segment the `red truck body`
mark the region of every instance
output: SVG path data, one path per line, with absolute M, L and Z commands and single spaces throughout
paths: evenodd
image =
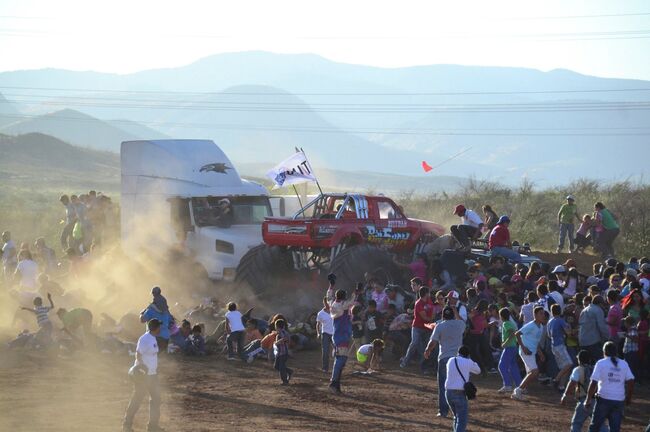
M 401 254 L 415 251 L 420 244 L 424 244 L 445 233 L 444 227 L 434 223 L 408 218 L 394 201 L 384 196 L 370 196 L 351 194 L 325 194 L 318 197 L 292 218 L 269 217 L 263 224 L 263 238 L 266 245 L 315 250 L 331 249 L 343 244 L 347 245 L 368 244 L 393 253 Z

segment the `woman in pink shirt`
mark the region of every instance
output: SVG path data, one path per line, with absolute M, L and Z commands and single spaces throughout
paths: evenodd
M 623 317 L 623 310 L 620 304 L 619 297 L 619 290 L 610 290 L 607 294 L 607 300 L 610 306 L 606 321 L 609 329 L 609 336 L 611 340 L 618 341 L 618 332 L 621 331 L 621 324 Z
M 473 358 L 480 366 L 483 374 L 490 372 L 492 373 L 496 371 L 491 353 L 488 328 L 488 315 L 487 317 L 488 303 L 486 300 L 482 299 L 478 303 L 475 309 L 471 311 L 468 318 L 469 322 L 469 330 L 466 341 Z

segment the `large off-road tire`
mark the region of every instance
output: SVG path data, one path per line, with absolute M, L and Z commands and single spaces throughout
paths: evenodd
M 239 290 L 246 289 L 250 289 L 250 294 L 259 297 L 263 297 L 272 293 L 277 289 L 284 279 L 290 276 L 287 274 L 292 271 L 291 257 L 287 251 L 277 246 L 270 246 L 262 244 L 248 251 L 242 258 L 237 268 L 235 279 L 235 285 Z
M 339 253 L 334 259 L 330 267 L 330 272 L 337 276 L 337 287 L 347 290 L 349 292 L 355 288 L 357 282 L 364 282 L 364 273 L 369 272 L 379 279 L 381 283 L 401 283 L 401 274 L 398 267 L 394 263 L 389 253 L 373 246 L 366 244 L 349 246 Z

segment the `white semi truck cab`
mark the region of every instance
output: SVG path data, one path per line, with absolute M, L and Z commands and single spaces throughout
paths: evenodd
M 205 269 L 209 278 L 215 280 L 233 280 L 239 260 L 250 249 L 262 243 L 261 224 L 272 211 L 267 190 L 261 185 L 241 178 L 233 165 L 221 149 L 212 140 L 144 140 L 123 142 L 121 146 L 121 226 L 123 250 L 129 255 L 143 253 L 153 257 L 159 256 L 173 248 L 180 249 Z

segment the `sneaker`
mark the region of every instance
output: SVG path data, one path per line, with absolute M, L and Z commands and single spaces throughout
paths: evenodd
M 237 360 L 236 357 L 232 356 L 228 356 L 227 359 L 229 361 L 233 361 Z
M 494 368 L 492 368 L 488 370 L 488 374 L 496 374 L 499 372 Z
M 287 375 L 287 381 L 289 382 L 291 379 L 293 375 L 293 370 L 291 373 L 290 371 Z
M 527 400 L 522 392 L 522 389 L 518 388 L 515 388 L 511 396 L 511 399 L 516 400 L 523 401 Z
M 513 390 L 514 389 L 510 386 L 504 386 L 498 390 L 498 393 L 503 394 L 507 393 L 511 393 Z
M 329 391 L 334 394 L 336 395 L 340 395 L 341 394 L 341 390 L 336 387 L 337 386 L 331 385 L 329 387 Z
M 436 415 L 436 417 L 441 418 L 447 418 L 447 414 L 443 414 L 439 412 Z

